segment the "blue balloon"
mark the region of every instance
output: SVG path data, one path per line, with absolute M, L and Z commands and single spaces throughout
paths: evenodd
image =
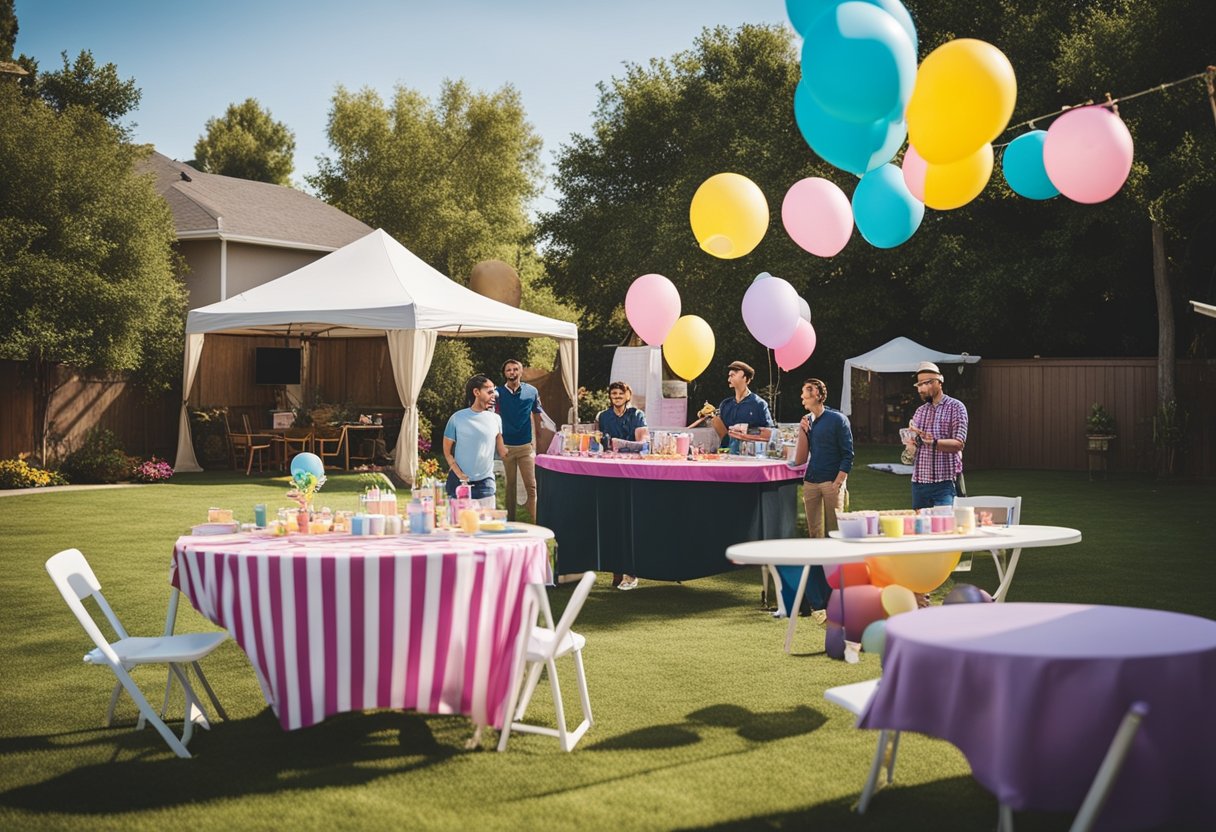
M 856 224 L 864 239 L 876 248 L 893 248 L 905 242 L 915 233 L 924 216 L 924 205 L 913 197 L 906 186 L 900 169 L 892 164 L 887 164 L 864 175 L 855 190 L 851 200 Z
M 880 619 L 869 624 L 863 632 L 861 641 L 863 650 L 868 653 L 872 653 L 881 656 L 885 648 L 886 636 L 886 620 Z
M 874 5 L 852 0 L 823 13 L 814 21 L 805 37 L 802 53 L 803 80 L 813 97 L 826 112 L 839 119 L 866 124 L 885 118 L 901 118 L 912 92 L 916 74 L 916 53 L 908 36 L 891 15 Z
M 800 131 L 812 150 L 826 162 L 844 171 L 860 176 L 891 161 L 902 145 L 907 135 L 906 122 L 881 119 L 869 124 L 861 124 L 842 120 L 829 115 L 814 99 L 804 81 L 796 86 L 794 101 L 795 118 Z
M 984 603 L 986 592 L 973 585 L 963 583 L 955 585 L 943 600 L 943 605 L 950 605 L 964 603 Z
M 805 35 L 813 23 L 823 12 L 840 4 L 841 0 L 786 0 L 787 14 L 794 29 L 801 35 Z M 899 0 L 860 0 L 876 6 L 889 13 L 904 30 L 913 46 L 914 51 L 918 51 L 918 37 L 911 15 Z
M 324 466 L 322 461 L 316 454 L 305 452 L 296 455 L 292 460 L 290 468 L 293 477 L 298 473 L 302 471 L 308 472 L 319 478 L 324 475 Z
M 1034 130 L 1016 138 L 1005 149 L 1002 161 L 1002 168 L 1006 181 L 1014 192 L 1029 199 L 1044 200 L 1057 196 L 1061 193 L 1051 182 L 1045 169 L 1043 157 L 1043 148 L 1048 133 L 1043 130 Z

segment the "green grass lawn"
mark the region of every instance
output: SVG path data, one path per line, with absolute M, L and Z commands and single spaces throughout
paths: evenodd
M 285 506 L 286 481 L 221 473 L 176 476 L 169 484 L 106 490 L 28 494 L 0 499 L 0 615 L 4 693 L 0 719 L 0 829 L 331 828 L 605 829 L 798 828 L 857 830 L 980 830 L 995 825 L 996 801 L 972 780 L 963 755 L 944 742 L 913 734 L 901 743 L 895 786 L 881 792 L 864 818 L 850 813 L 872 756 L 875 734 L 854 729 L 852 716 L 822 700 L 824 688 L 878 675 L 876 656 L 851 666 L 823 656 L 823 630 L 806 621 L 798 629 L 793 657 L 782 653 L 784 624 L 758 609 L 759 572 L 749 569 L 678 585 L 643 581 L 637 592 L 614 592 L 603 575 L 576 626 L 589 640 L 585 655 L 596 723 L 571 756 L 546 737 L 514 735 L 506 755 L 491 752 L 497 733 L 488 730 L 480 751 L 463 750 L 472 728 L 466 719 L 384 711 L 340 715 L 314 727 L 285 733 L 263 700 L 248 660 L 231 640 L 206 661 L 207 674 L 231 718 L 192 739 L 193 760 L 177 760 L 152 729 L 134 732 L 135 709 L 128 698 L 119 703 L 119 727 L 102 727 L 113 675 L 79 661 L 91 645 L 43 570 L 47 557 L 68 546 L 84 550 L 116 611 L 133 634 L 160 633 L 169 596 L 168 567 L 174 539 L 214 506 L 234 507 L 249 520 L 254 502 Z M 1216 484 L 1162 482 L 1128 474 L 1090 483 L 1084 473 L 978 472 L 967 476 L 971 494 L 1023 495 L 1023 522 L 1074 526 L 1085 534 L 1081 545 L 1025 551 L 1009 600 L 1064 601 L 1155 607 L 1216 618 Z M 864 447 L 850 482 L 853 508 L 897 508 L 909 504 L 909 479 L 870 471 L 862 463 L 894 460 L 897 448 Z M 354 475 L 336 475 L 318 498 L 336 508 L 354 508 L 358 483 Z M 1067 829 L 1067 816 L 1018 813 L 1018 830 Z M 134 676 L 156 704 L 163 689 L 163 670 L 143 667 Z M 967 581 L 995 588 L 991 562 L 978 559 Z M 209 629 L 213 626 L 188 606 L 179 613 L 178 629 Z M 541 685 L 531 715 L 552 713 L 547 688 Z M 568 713 L 578 712 L 571 672 L 564 677 Z M 558 615 L 570 591 L 560 587 L 550 591 Z

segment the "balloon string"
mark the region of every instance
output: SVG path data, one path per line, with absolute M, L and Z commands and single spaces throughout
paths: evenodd
M 1213 76 L 1216 76 L 1216 67 L 1209 66 L 1205 71 L 1172 81 L 1156 85 L 1150 88 L 1116 98 L 1111 98 L 1110 93 L 1106 94 L 1106 101 L 1102 102 L 1099 106 L 1108 107 L 1117 112 L 1117 104 L 1126 101 L 1148 94 L 1162 92 L 1170 88 L 1196 79 L 1203 78 L 1207 81 L 1210 90 Z M 1080 103 L 1062 107 L 1057 111 L 1029 119 L 1020 123 L 1008 126 L 1004 133 L 1028 126 L 1032 129 L 1036 129 L 1036 122 L 1054 118 L 1076 108 L 1086 106 L 1092 106 L 1095 102 L 1091 99 Z M 1011 142 L 1006 142 L 999 144 L 992 144 L 994 149 L 1006 146 Z

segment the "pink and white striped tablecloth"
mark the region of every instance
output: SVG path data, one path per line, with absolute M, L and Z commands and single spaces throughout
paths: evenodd
M 284 538 L 233 535 L 220 537 L 181 537 L 175 546 L 171 580 L 201 614 L 229 631 L 249 657 L 268 701 L 286 730 L 313 725 L 335 713 L 376 708 L 412 709 L 428 713 L 468 715 L 475 723 L 501 727 L 525 614 L 534 611 L 527 587 L 550 580 L 547 546 L 539 538 L 477 538 L 413 539 L 405 537 L 295 536 Z

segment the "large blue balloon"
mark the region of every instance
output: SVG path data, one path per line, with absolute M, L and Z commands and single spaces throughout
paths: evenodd
M 916 75 L 916 53 L 908 36 L 891 15 L 874 5 L 853 0 L 842 3 L 818 16 L 805 36 L 802 53 L 803 80 L 813 97 L 827 113 L 843 120 L 867 124 L 886 118 L 900 119 L 911 95 Z
M 308 452 L 304 452 L 293 457 L 290 468 L 293 477 L 299 472 L 304 471 L 308 472 L 319 478 L 324 475 L 324 466 L 322 461 L 317 455 Z
M 825 11 L 840 4 L 841 0 L 786 0 L 787 13 L 793 27 L 799 34 L 805 35 L 817 17 Z M 914 51 L 918 51 L 918 36 L 911 15 L 899 0 L 860 0 L 876 6 L 889 13 L 904 30 L 913 46 Z
M 1049 199 L 1061 194 L 1049 178 L 1044 166 L 1043 149 L 1047 134 L 1045 130 L 1034 130 L 1016 138 L 1005 149 L 1002 161 L 1002 168 L 1006 181 L 1014 192 L 1024 197 L 1037 200 Z
M 842 120 L 827 114 L 814 99 L 803 81 L 796 86 L 794 101 L 795 118 L 800 131 L 812 150 L 825 161 L 840 169 L 860 176 L 889 162 L 902 146 L 907 134 L 906 122 L 881 119 L 869 124 L 861 124 Z
M 923 219 L 924 205 L 913 197 L 905 183 L 900 169 L 891 164 L 886 164 L 862 177 L 852 197 L 852 203 L 855 221 L 858 229 L 867 242 L 878 248 L 893 248 L 907 241 L 915 232 Z

